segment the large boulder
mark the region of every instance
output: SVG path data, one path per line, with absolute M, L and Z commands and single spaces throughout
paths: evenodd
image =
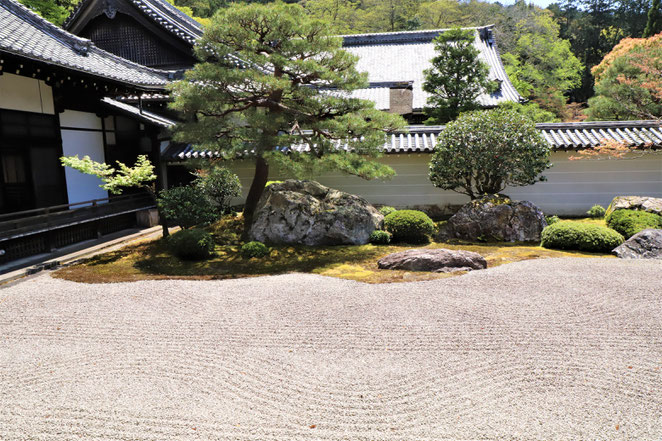
M 646 229 L 634 235 L 624 243 L 613 250 L 612 253 L 620 258 L 631 259 L 662 259 L 662 229 Z
M 662 198 L 657 198 L 641 196 L 619 196 L 614 198 L 607 210 L 605 216 L 607 216 L 614 211 L 621 209 L 625 209 L 645 211 L 655 213 L 662 216 Z
M 487 268 L 487 262 L 480 254 L 473 252 L 461 250 L 435 249 L 412 249 L 395 253 L 386 256 L 378 261 L 378 268 L 385 269 L 414 271 L 443 272 L 468 271 L 483 269 Z
M 376 208 L 360 197 L 329 188 L 313 181 L 288 180 L 281 183 L 272 184 L 266 188 L 257 206 L 249 236 L 251 240 L 275 244 L 303 244 L 308 246 L 354 244 L 355 245 L 368 243 L 370 234 L 376 229 L 381 228 L 383 217 Z
M 542 231 L 547 225 L 543 212 L 531 202 L 525 201 L 512 201 L 508 197 L 500 195 L 490 195 L 467 203 L 440 228 L 437 240 L 460 239 L 470 241 L 496 241 L 500 242 L 533 241 L 540 241 Z

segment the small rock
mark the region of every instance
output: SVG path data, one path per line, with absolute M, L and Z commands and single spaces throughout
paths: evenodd
M 662 216 L 662 198 L 645 197 L 637 196 L 619 196 L 614 198 L 607 210 L 605 216 L 607 216 L 614 211 L 621 209 L 637 210 L 651 212 Z
M 636 234 L 615 249 L 611 252 L 620 258 L 629 259 L 662 259 L 662 229 L 646 229 Z
M 480 254 L 473 252 L 461 250 L 437 249 L 411 249 L 386 256 L 378 261 L 378 268 L 383 269 L 403 270 L 412 271 L 444 272 L 469 271 L 483 269 L 487 268 L 487 262 Z

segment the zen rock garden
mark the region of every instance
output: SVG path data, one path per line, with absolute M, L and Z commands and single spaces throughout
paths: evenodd
M 613 253 L 620 258 L 662 258 L 662 218 L 659 214 L 662 203 L 661 199 L 638 197 L 617 197 L 607 210 L 595 208 L 594 217 L 607 213 L 607 222 L 613 229 L 591 224 L 560 222 L 552 217 L 548 219 L 542 211 L 529 201 L 515 201 L 504 195 L 488 195 L 469 202 L 454 215 L 437 226 L 422 212 L 384 207 L 381 212 L 363 198 L 330 188 L 313 181 L 288 180 L 269 185 L 260 199 L 250 231 L 250 240 L 273 245 L 285 244 L 313 246 L 383 244 L 391 242 L 426 244 L 433 238 L 438 242 L 478 243 L 501 242 L 542 242 L 545 247 L 607 252 L 613 249 Z M 377 261 L 378 269 L 446 273 L 487 269 L 487 261 L 478 253 L 464 250 L 413 248 L 386 255 Z M 636 230 L 640 226 L 659 221 L 659 229 Z

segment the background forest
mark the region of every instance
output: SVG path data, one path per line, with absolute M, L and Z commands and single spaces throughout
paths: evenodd
M 581 120 L 589 116 L 595 119 L 618 118 L 634 119 L 635 115 L 625 115 L 607 107 L 604 100 L 596 100 L 595 104 L 606 108 L 599 111 L 581 112 L 595 92 L 595 79 L 592 71 L 617 44 L 628 37 L 638 38 L 662 32 L 662 23 L 659 0 L 566 0 L 552 4 L 544 9 L 522 1 L 509 5 L 472 0 L 304 0 L 296 1 L 290 0 L 286 3 L 300 3 L 310 15 L 327 20 L 337 34 L 418 30 L 495 24 L 499 49 L 511 80 L 522 95 L 530 100 L 526 111 L 537 121 L 568 120 Z M 79 0 L 20 0 L 56 24 L 62 24 Z M 231 3 L 225 0 L 167 0 L 203 23 L 218 9 L 228 7 Z M 257 0 L 265 4 L 271 0 Z

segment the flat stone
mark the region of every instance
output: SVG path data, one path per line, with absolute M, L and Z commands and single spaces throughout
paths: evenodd
M 614 198 L 607 210 L 605 216 L 607 216 L 614 211 L 621 209 L 625 209 L 645 211 L 655 213 L 662 216 L 662 198 L 657 198 L 641 196 L 619 196 Z
M 363 198 L 326 187 L 314 181 L 289 180 L 281 183 L 272 184 L 266 188 L 255 212 L 253 224 L 249 233 L 251 240 L 276 244 L 301 244 L 310 246 L 329 245 L 356 245 L 368 243 L 370 235 L 374 230 L 381 228 L 384 216 Z
M 438 241 L 457 239 L 472 241 L 520 242 L 540 241 L 542 231 L 547 225 L 544 214 L 539 208 L 529 201 L 514 201 L 503 195 L 489 195 L 466 204 L 442 226 L 437 236 Z
M 620 258 L 629 259 L 662 259 L 662 229 L 646 229 L 636 234 L 615 249 L 611 252 Z
M 394 253 L 384 257 L 378 261 L 378 268 L 383 269 L 435 272 L 446 272 L 467 271 L 483 269 L 487 268 L 487 262 L 480 254 L 473 252 L 461 250 L 437 249 L 411 249 L 405 251 Z

